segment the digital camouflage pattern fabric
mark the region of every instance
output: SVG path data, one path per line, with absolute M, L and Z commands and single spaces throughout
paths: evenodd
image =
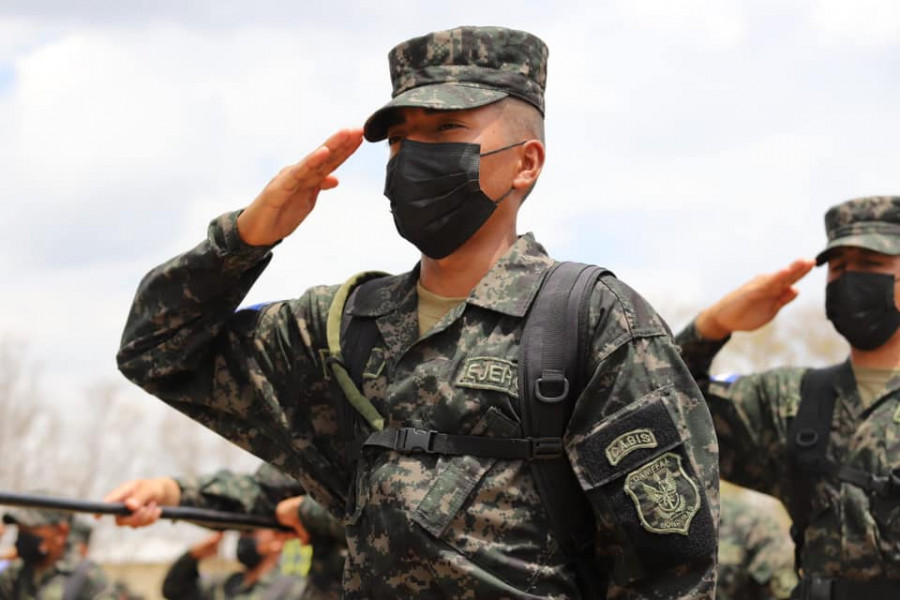
M 714 419 L 720 447 L 720 471 L 724 479 L 779 498 L 785 506 L 790 506 L 792 490 L 787 452 L 789 423 L 797 414 L 802 379 L 807 369 L 787 367 L 725 380 L 710 379 L 709 370 L 713 358 L 725 342 L 708 342 L 699 337 L 692 324 L 677 336 L 685 360 L 704 391 Z M 800 562 L 805 574 L 860 580 L 900 577 L 900 508 L 895 501 L 869 495 L 856 485 L 829 479 L 819 479 L 813 489 L 810 517 Z M 900 376 L 890 380 L 884 393 L 871 404 L 862 404 L 851 367 L 847 361 L 836 384 L 837 396 L 827 457 L 840 464 L 863 470 L 878 476 L 889 476 L 900 464 Z
M 118 360 L 123 374 L 177 409 L 296 478 L 318 502 L 345 521 L 349 552 L 343 580 L 346 598 L 579 598 L 572 567 L 563 561 L 526 461 L 368 450 L 352 464 L 338 426 L 345 400 L 327 368 L 326 316 L 337 286 L 313 288 L 297 299 L 234 312 L 271 257 L 269 249 L 244 245 L 236 231 L 236 212 L 213 220 L 205 242 L 151 271 L 141 282 L 126 325 Z M 613 277 L 603 277 L 595 287 L 589 311 L 591 337 L 586 370 L 593 375 L 575 405 L 564 447 L 596 518 L 598 566 L 609 580 L 608 598 L 712 598 L 714 594 L 718 484 L 716 443 L 708 410 L 663 321 L 641 297 Z M 395 277 L 347 311 L 374 317 L 380 334 L 363 372 L 363 392 L 391 428 L 407 427 L 470 435 L 517 437 L 522 436 L 513 376 L 480 388 L 458 384 L 472 360 L 490 358 L 498 364 L 515 364 L 524 317 L 552 261 L 530 234 L 520 237 L 462 302 L 420 339 L 416 314 L 418 269 Z M 696 486 L 699 505 L 686 534 L 656 532 L 642 525 L 634 502 L 623 489 L 626 476 L 665 454 L 679 457 L 681 476 Z M 612 466 L 605 452 L 624 432 L 651 429 L 658 446 L 633 449 Z
M 880 196 L 854 199 L 835 206 L 828 210 L 825 216 L 825 223 L 828 241 L 826 248 L 816 257 L 816 262 L 820 265 L 827 261 L 831 249 L 842 246 L 850 246 L 859 247 L 890 255 L 900 255 L 900 196 Z
M 365 138 L 370 141 L 378 141 L 385 138 L 393 109 L 400 107 L 420 107 L 439 110 L 470 109 L 489 104 L 510 96 L 522 99 L 544 113 L 544 93 L 547 75 L 548 50 L 544 42 L 530 33 L 499 27 L 460 27 L 451 30 L 435 32 L 411 39 L 396 46 L 389 52 L 389 68 L 393 87 L 392 100 L 369 118 L 365 125 Z
M 0 598 L 20 600 L 50 600 L 63 598 L 66 582 L 74 576 L 83 559 L 72 554 L 70 554 L 50 567 L 36 574 L 32 567 L 25 565 L 22 560 L 16 560 L 0 573 Z M 105 574 L 99 566 L 87 560 L 84 568 L 86 569 L 84 583 L 75 600 L 118 600 L 120 597 L 108 580 Z
M 259 580 L 249 584 L 245 583 L 242 572 L 237 572 L 223 578 L 211 579 L 202 578 L 198 569 L 198 561 L 188 552 L 179 557 L 169 570 L 163 583 L 163 596 L 168 600 L 274 600 L 278 599 L 295 600 L 302 597 L 304 584 L 301 579 L 282 575 L 275 569 L 262 576 Z
M 273 515 L 278 504 L 282 500 L 306 493 L 299 481 L 264 463 L 255 473 L 243 475 L 224 470 L 197 478 L 185 478 L 177 479 L 182 493 L 181 505 L 218 510 L 226 510 L 265 516 Z M 335 600 L 341 597 L 341 582 L 346 553 L 346 540 L 343 525 L 310 497 L 306 496 L 300 507 L 300 519 L 309 534 L 313 552 L 310 568 L 301 600 Z
M 784 513 L 776 500 L 764 495 L 723 484 L 721 498 L 718 557 L 719 561 L 716 600 L 774 600 L 787 599 L 798 582 L 794 566 L 794 547 L 786 523 L 782 521 Z

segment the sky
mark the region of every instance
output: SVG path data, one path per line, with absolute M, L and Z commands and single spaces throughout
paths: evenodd
M 114 367 L 119 338 L 135 288 L 146 270 L 200 242 L 212 217 L 247 205 L 277 170 L 302 158 L 338 128 L 357 125 L 390 98 L 387 51 L 407 38 L 464 24 L 501 25 L 531 31 L 550 47 L 546 100 L 547 162 L 541 180 L 520 214 L 520 231 L 533 231 L 554 257 L 602 264 L 647 297 L 676 328 L 701 308 L 751 276 L 815 254 L 824 246 L 823 214 L 828 207 L 854 196 L 900 194 L 900 4 L 894 0 L 719 0 L 469 1 L 446 3 L 399 1 L 310 3 L 281 0 L 160 0 L 152 3 L 117 0 L 5 0 L 0 5 L 0 196 L 6 226 L 0 240 L 0 336 L 21 341 L 40 368 L 47 396 L 62 406 L 98 381 L 121 381 L 135 402 L 156 411 L 159 403 L 125 383 Z M 275 259 L 245 301 L 251 303 L 297 296 L 313 284 L 341 282 L 362 269 L 402 272 L 416 264 L 417 252 L 397 235 L 382 193 L 387 146 L 367 143 L 337 172 L 342 185 L 322 195 L 311 217 L 275 251 Z M 823 303 L 824 275 L 819 269 L 800 283 L 801 302 Z M 91 419 L 90 400 L 81 400 L 84 419 Z

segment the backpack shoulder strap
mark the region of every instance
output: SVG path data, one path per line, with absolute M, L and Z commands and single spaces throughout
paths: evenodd
M 327 363 L 333 376 L 347 399 L 351 408 L 361 415 L 374 430 L 379 431 L 384 427 L 383 419 L 371 403 L 360 391 L 361 375 L 365 362 L 374 346 L 378 333 L 373 319 L 351 319 L 345 316 L 345 308 L 351 295 L 363 284 L 387 276 L 387 272 L 367 271 L 353 276 L 340 287 L 334 297 L 327 316 L 327 338 L 329 354 Z M 347 344 L 348 338 L 353 338 L 353 344 Z M 349 354 L 349 358 L 344 355 L 345 351 Z M 342 417 L 343 422 L 348 421 Z
M 825 463 L 831 428 L 832 417 L 836 400 L 835 380 L 843 363 L 824 368 L 808 370 L 802 378 L 800 393 L 800 402 L 796 416 L 788 429 L 788 453 L 793 485 L 789 510 L 792 520 L 791 535 L 795 544 L 795 567 L 799 569 L 806 528 L 809 524 L 810 508 L 814 482 L 813 476 L 822 471 Z
M 570 262 L 555 264 L 547 274 L 527 316 L 519 351 L 519 377 L 520 403 L 525 436 L 554 439 L 560 446 L 575 402 L 586 382 L 584 355 L 588 341 L 587 322 L 591 294 L 599 277 L 611 273 L 603 268 Z M 582 588 L 600 597 L 604 594 L 600 574 L 593 563 L 593 545 L 595 528 L 592 511 L 564 453 L 556 458 L 531 461 L 532 472 L 553 529 L 564 553 L 575 562 Z
M 70 576 L 65 581 L 63 591 L 62 600 L 77 600 L 84 589 L 87 582 L 88 572 L 93 564 L 88 560 L 82 560 Z

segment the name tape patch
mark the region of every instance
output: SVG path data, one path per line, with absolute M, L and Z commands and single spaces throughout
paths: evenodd
M 475 389 L 482 389 L 498 391 L 509 394 L 514 397 L 518 397 L 518 371 L 516 363 L 508 360 L 492 357 L 471 357 L 466 359 L 454 385 Z
M 629 431 L 619 436 L 611 443 L 607 447 L 605 451 L 607 459 L 612 466 L 616 466 L 620 461 L 633 451 L 643 448 L 654 448 L 659 445 L 652 430 L 642 428 Z

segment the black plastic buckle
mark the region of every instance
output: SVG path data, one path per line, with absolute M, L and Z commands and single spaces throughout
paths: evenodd
M 421 452 L 428 453 L 433 453 L 432 447 L 434 436 L 437 432 L 430 430 L 423 430 L 411 428 L 400 428 L 398 432 L 396 450 L 401 450 L 413 453 Z
M 541 460 L 558 458 L 563 456 L 563 443 L 561 438 L 531 438 L 531 458 Z

